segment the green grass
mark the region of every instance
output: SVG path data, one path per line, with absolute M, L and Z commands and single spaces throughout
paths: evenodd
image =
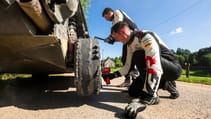
M 197 83 L 211 85 L 211 77 L 208 71 L 200 70 L 194 70 L 190 71 L 190 75 L 188 79 L 187 77 L 186 79 L 185 70 L 183 70 L 182 73 L 181 77 L 177 80 L 181 81 L 195 83 Z
M 4 73 L 6 74 L 1 74 L 0 76 L 0 80 L 7 80 L 19 78 L 29 78 L 32 76 L 29 74 L 14 74 Z
M 211 85 L 211 76 L 210 76 L 211 74 L 208 74 L 210 73 L 202 70 L 200 70 L 190 71 L 190 75 L 188 79 L 187 77 L 186 79 L 185 72 L 183 69 L 182 74 L 178 80 L 181 81 L 193 83 L 197 83 Z M 8 73 L 0 75 L 0 79 L 3 80 L 13 79 L 20 78 L 29 78 L 32 76 L 28 74 L 6 74 Z M 111 68 L 111 72 L 119 71 L 118 70 L 122 67 L 117 67 L 119 68 Z
M 121 67 L 117 67 L 116 69 L 116 67 L 112 67 L 111 69 L 111 73 L 112 72 L 118 71 Z
M 181 81 L 193 83 L 197 83 L 211 85 L 211 77 L 196 76 L 191 76 L 188 78 L 187 79 L 185 75 L 181 75 L 181 77 L 177 80 Z
M 189 78 L 186 78 L 185 71 L 184 69 L 182 72 L 182 74 L 178 80 L 180 81 L 193 83 L 197 83 L 211 85 L 211 73 L 210 75 L 208 71 L 200 70 L 190 71 L 190 75 Z M 114 72 L 120 69 L 122 67 L 117 67 L 119 68 L 111 68 L 111 72 Z

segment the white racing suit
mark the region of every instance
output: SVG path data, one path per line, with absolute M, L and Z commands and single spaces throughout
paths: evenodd
M 136 31 L 134 30 L 138 30 L 138 27 L 137 26 L 131 18 L 123 11 L 119 10 L 115 10 L 114 13 L 114 15 L 112 21 L 112 26 L 113 26 L 117 23 L 121 21 L 126 22 L 131 30 Z M 124 65 L 126 61 L 126 57 L 127 49 L 126 45 L 123 45 L 122 52 L 123 50 L 122 55 L 122 61 Z M 130 70 L 134 69 L 134 65 L 133 63 Z
M 131 30 L 135 31 L 138 30 L 138 28 L 137 26 L 134 22 L 124 11 L 121 10 L 116 10 L 114 11 L 114 16 L 112 20 L 112 26 L 114 26 L 117 23 L 121 21 L 126 22 Z M 136 79 L 136 77 L 134 77 L 131 74 L 137 73 L 136 72 L 139 73 L 135 67 L 135 64 L 134 63 L 133 60 L 131 60 L 132 62 L 131 62 L 131 66 L 127 75 L 125 76 L 125 80 L 126 82 L 123 82 L 123 84 L 120 85 L 125 85 L 124 83 L 126 83 L 126 85 L 130 85 L 130 84 L 128 84 L 126 82 L 131 82 L 132 80 L 130 80 L 132 78 L 132 79 Z M 126 62 L 126 56 L 127 56 L 127 45 L 124 44 L 122 48 L 122 57 L 121 60 L 124 66 L 125 62 Z M 139 51 L 137 51 L 136 53 L 139 53 Z M 133 58 L 132 59 L 133 59 Z M 127 81 L 126 80 L 127 80 Z
M 178 62 L 174 55 L 170 52 L 166 46 L 157 35 L 151 32 L 145 32 L 145 33 L 141 35 L 137 33 L 135 33 L 133 37 L 127 44 L 127 51 L 126 62 L 125 64 L 119 71 L 121 75 L 125 75 L 129 73 L 128 72 L 131 66 L 131 60 L 134 60 L 135 64 L 137 67 L 141 75 L 140 76 L 138 80 L 136 79 L 131 86 L 129 90 L 129 93 L 133 98 L 134 96 L 133 94 L 131 95 L 130 92 L 135 93 L 137 93 L 141 91 L 146 93 L 154 97 L 158 96 L 157 95 L 157 91 L 159 87 L 161 79 L 164 80 L 171 80 L 171 81 L 175 80 L 180 76 L 181 72 L 181 67 Z M 134 55 L 139 55 L 135 57 L 137 59 L 131 59 L 136 51 L 142 51 L 142 53 L 137 54 L 137 53 Z M 134 94 L 137 95 L 139 94 Z
M 112 20 L 112 26 L 113 26 L 117 23 L 121 21 L 125 22 L 130 26 L 128 27 L 132 30 L 138 29 L 137 25 L 136 25 L 130 17 L 124 12 L 120 10 L 116 10 L 115 12 L 114 10 L 114 16 Z

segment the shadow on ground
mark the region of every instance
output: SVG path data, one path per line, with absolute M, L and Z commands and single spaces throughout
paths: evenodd
M 11 106 L 17 106 L 15 107 L 31 110 L 53 109 L 57 108 L 70 107 L 76 107 L 84 105 L 84 104 L 92 106 L 98 108 L 114 112 L 116 113 L 116 117 L 120 118 L 124 118 L 122 114 L 124 110 L 118 107 L 113 106 L 108 104 L 103 103 L 105 102 L 109 102 L 128 103 L 129 99 L 127 95 L 128 94 L 120 91 L 122 90 L 111 91 L 116 89 L 109 90 L 108 86 L 102 90 L 107 90 L 100 93 L 100 95 L 90 96 L 80 96 L 76 93 L 75 88 L 70 88 L 68 87 L 73 87 L 73 82 L 74 81 L 69 78 L 59 78 L 37 79 L 25 79 L 5 80 L 7 81 L 0 80 L 0 107 Z M 66 90 L 64 89 L 69 89 L 70 90 Z

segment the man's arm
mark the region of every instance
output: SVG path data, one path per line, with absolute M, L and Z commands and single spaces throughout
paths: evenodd
M 131 65 L 132 58 L 133 56 L 133 52 L 131 48 L 127 46 L 125 47 L 127 47 L 127 51 L 126 60 L 125 64 L 119 71 L 121 75 L 127 75 L 129 72 Z
M 133 30 L 138 30 L 138 27 L 135 23 L 125 12 L 120 10 L 120 11 L 123 15 L 123 21 L 126 22 L 128 23 L 126 24 L 128 24 L 130 29 Z
M 121 21 L 123 21 L 124 17 L 124 16 L 120 10 L 116 10 L 115 12 L 114 10 L 114 19 L 112 21 L 112 26 Z
M 153 36 L 149 34 L 146 34 L 141 40 L 141 45 L 143 48 L 145 52 L 146 65 L 147 71 L 145 79 L 146 80 L 146 84 L 144 90 L 145 91 L 151 95 L 154 96 L 156 96 L 156 94 L 159 84 L 161 77 L 163 72 L 160 59 L 160 51 L 159 44 L 158 44 Z

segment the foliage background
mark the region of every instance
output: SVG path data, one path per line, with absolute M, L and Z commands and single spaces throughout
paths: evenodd
M 207 76 L 210 76 L 211 74 L 211 47 L 207 47 L 209 48 L 203 48 L 196 52 L 191 53 L 188 49 L 186 49 L 178 48 L 177 51 L 171 50 L 173 53 L 178 59 L 182 67 L 185 69 L 187 64 L 190 64 L 190 69 L 193 70 L 203 70 L 199 73 L 200 72 L 195 72 L 195 74 L 207 74 Z M 120 67 L 123 66 L 121 62 L 121 57 L 116 57 L 114 58 L 109 58 L 112 60 L 116 63 L 116 67 Z
M 92 0 L 80 0 L 82 6 L 85 14 L 88 12 L 89 5 L 91 1 Z

